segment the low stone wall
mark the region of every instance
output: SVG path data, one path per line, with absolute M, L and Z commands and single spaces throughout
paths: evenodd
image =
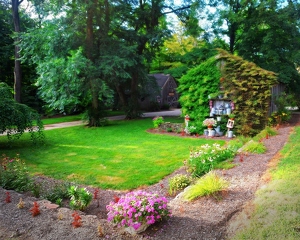
M 162 123 L 159 127 L 159 130 L 169 131 L 171 128 L 172 132 L 181 132 L 184 128 L 184 123 L 176 123 L 164 122 L 166 123 Z

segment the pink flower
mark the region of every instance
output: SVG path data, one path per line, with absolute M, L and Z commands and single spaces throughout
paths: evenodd
M 167 207 L 167 200 L 165 197 L 161 197 L 155 193 L 150 193 L 139 190 L 141 191 L 129 192 L 125 196 L 121 196 L 118 202 L 111 202 L 106 208 L 108 211 L 108 221 L 115 222 L 119 227 L 126 226 L 131 226 L 137 230 L 143 223 L 152 224 L 159 220 L 161 220 L 165 217 L 170 217 L 171 213 Z

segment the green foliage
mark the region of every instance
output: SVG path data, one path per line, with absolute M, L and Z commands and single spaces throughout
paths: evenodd
M 84 188 L 79 188 L 76 186 L 70 186 L 68 189 L 68 191 L 70 199 L 70 206 L 72 209 L 84 211 L 92 201 L 92 195 L 89 191 Z
M 14 190 L 19 192 L 23 192 L 31 189 L 32 184 L 33 182 L 28 172 L 25 162 L 20 159 L 18 154 L 15 158 L 11 158 L 7 156 L 3 155 L 2 156 L 0 160 L 0 184 L 2 188 Z
M 12 83 L 13 81 L 13 76 L 12 71 L 13 73 L 14 62 L 12 58 L 12 57 L 14 53 L 14 47 L 12 35 L 12 30 L 13 32 L 12 26 L 13 26 L 11 14 L 11 6 L 10 6 L 8 1 L 1 1 L 0 4 L 0 29 L 1 27 L 0 36 L 0 64 L 1 74 L 0 81 L 2 81 L 8 83 Z
M 172 128 L 167 128 L 167 132 L 172 132 Z
M 184 189 L 192 183 L 193 179 L 190 177 L 186 175 L 180 174 L 178 174 L 173 177 L 169 179 L 169 193 L 170 195 L 174 195 L 177 192 Z
M 180 85 L 177 89 L 181 96 L 179 100 L 182 107 L 182 111 L 183 115 L 189 114 L 191 121 L 189 122 L 199 128 L 199 130 L 204 129 L 202 125 L 203 120 L 209 115 L 208 98 L 209 95 L 214 93 L 219 90 L 219 80 L 221 75 L 219 70 L 217 69 L 216 58 L 211 58 L 197 67 L 192 69 L 185 75 L 179 80 Z
M 277 73 L 279 81 L 286 84 L 287 90 L 294 93 L 299 97 L 300 87 L 300 75 L 297 69 L 299 65 L 300 34 L 299 29 L 299 1 L 287 1 L 287 4 L 281 4 L 279 0 L 273 1 L 262 1 L 247 6 L 247 10 L 243 13 L 246 17 L 241 18 L 242 30 L 236 49 L 242 57 L 257 64 L 259 66 L 263 68 Z
M 254 137 L 253 136 L 253 140 L 258 141 L 260 141 L 268 137 L 277 135 L 278 132 L 275 129 L 268 126 L 264 129 Z
M 218 163 L 215 167 L 215 169 L 220 169 L 225 170 L 230 169 L 235 167 L 236 165 L 237 164 L 233 163 L 233 159 L 229 159 L 229 160 Z
M 179 79 L 186 74 L 188 70 L 198 65 L 214 55 L 215 51 L 212 45 L 207 42 L 200 40 L 196 37 L 188 36 L 183 32 L 183 28 L 182 24 L 178 24 L 176 31 L 172 36 L 165 41 L 160 51 L 156 54 L 156 58 L 152 61 L 151 66 L 151 72 L 163 72 L 169 74 L 171 74 L 174 78 Z
M 152 120 L 154 128 L 158 128 L 163 122 L 164 124 L 164 118 L 160 116 L 156 116 L 158 117 L 154 117 Z
M 243 59 L 237 56 L 232 55 L 223 50 L 219 50 L 219 55 L 217 56 L 221 72 L 224 79 L 221 85 L 224 90 L 224 96 L 230 99 L 234 102 L 235 106 L 234 112 L 235 116 L 235 125 L 234 127 L 235 131 L 238 135 L 253 136 L 262 130 L 268 123 L 268 115 L 271 96 L 271 87 L 277 83 L 277 78 L 275 73 L 264 70 L 254 64 Z
M 250 140 L 250 138 L 249 137 L 239 136 L 238 137 L 232 140 L 227 143 L 227 148 L 233 151 L 233 152 L 237 152 L 244 144 Z
M 289 119 L 290 121 L 291 116 L 291 112 L 287 110 L 285 111 L 277 111 L 273 112 L 269 118 L 269 124 L 272 126 L 279 125 L 283 123 L 286 123 Z
M 226 180 L 218 176 L 216 173 L 210 172 L 201 178 L 193 185 L 188 188 L 184 193 L 183 198 L 186 200 L 191 201 L 199 197 L 206 196 L 212 196 L 218 198 L 218 193 L 222 191 L 226 190 L 229 184 Z
M 207 144 L 200 146 L 200 148 L 193 150 L 190 151 L 190 156 L 188 160 L 187 165 L 193 176 L 198 177 L 199 177 L 210 171 L 215 168 L 215 166 L 219 163 L 228 159 L 230 159 L 234 156 L 234 152 L 228 148 L 221 147 L 219 144 L 214 144 L 212 145 Z
M 197 127 L 196 127 L 192 125 L 188 125 L 184 130 L 186 134 L 190 134 L 191 135 L 199 133 L 198 132 L 198 131 Z
M 270 125 L 272 125 L 281 124 L 287 122 L 291 117 L 291 112 L 290 108 L 296 107 L 297 105 L 297 97 L 293 94 L 289 94 L 283 93 L 277 96 L 273 96 L 273 99 L 275 103 L 277 110 L 270 115 L 269 121 Z
M 62 202 L 64 199 L 68 199 L 69 195 L 68 189 L 70 188 L 70 183 L 62 183 L 60 184 L 55 184 L 55 185 L 50 187 L 50 190 L 49 188 L 45 189 L 45 191 L 42 195 L 43 198 L 48 200 L 61 206 Z
M 42 122 L 38 113 L 29 107 L 23 104 L 17 103 L 12 97 L 11 91 L 7 84 L 0 82 L 0 134 L 6 133 L 9 141 L 15 140 L 20 138 L 25 131 L 25 130 L 30 131 L 31 139 L 34 143 L 38 140 L 42 141 L 44 137 L 42 130 L 43 130 L 43 126 Z
M 251 153 L 255 153 L 260 154 L 265 153 L 266 149 L 265 145 L 261 142 L 255 141 L 256 140 L 251 140 L 247 142 L 241 149 L 242 152 Z

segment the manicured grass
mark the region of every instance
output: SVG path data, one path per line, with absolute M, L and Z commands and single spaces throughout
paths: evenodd
M 191 138 L 186 138 L 148 133 L 146 130 L 153 127 L 152 120 L 149 118 L 145 119 L 128 121 L 112 121 L 110 125 L 102 128 L 88 128 L 84 126 L 69 127 L 62 129 L 56 129 L 45 131 L 46 143 L 41 146 L 33 146 L 29 140 L 30 136 L 26 134 L 19 140 L 13 144 L 12 148 L 7 147 L 7 140 L 6 136 L 0 137 L 0 153 L 12 157 L 19 153 L 21 159 L 25 161 L 29 168 L 30 173 L 46 175 L 58 179 L 63 179 L 89 185 L 97 186 L 102 188 L 123 189 L 133 189 L 143 185 L 149 185 L 157 182 L 164 177 L 183 165 L 183 161 L 189 157 L 189 150 L 193 148 L 209 142 L 213 143 L 218 142 L 224 145 L 224 141 L 221 141 Z M 179 118 L 173 118 L 166 121 L 177 120 Z
M 76 115 L 72 115 L 57 117 L 51 117 L 43 118 L 42 121 L 44 125 L 51 124 L 67 122 L 78 121 L 83 119 L 83 114 L 80 114 Z M 122 111 L 106 111 L 105 114 L 108 117 L 113 116 L 124 115 L 124 112 Z
M 258 192 L 255 201 L 255 211 L 248 222 L 245 222 L 246 228 L 237 234 L 234 239 L 300 239 L 300 203 L 299 199 L 300 193 L 300 159 L 299 155 L 300 149 L 300 129 L 298 126 L 290 137 L 288 144 L 286 144 L 281 152 L 282 156 L 278 165 L 272 172 L 272 181 L 264 188 Z
M 67 116 L 57 117 L 52 118 L 52 117 L 47 118 L 43 118 L 42 121 L 44 125 L 51 124 L 67 122 L 77 121 L 82 120 L 82 114 L 78 114 L 80 115 L 71 115 Z

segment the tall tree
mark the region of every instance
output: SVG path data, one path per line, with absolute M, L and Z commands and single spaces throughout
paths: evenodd
M 22 76 L 21 65 L 20 56 L 19 51 L 20 53 L 19 41 L 19 37 L 15 37 L 15 59 L 14 78 L 14 97 L 17 102 L 21 102 L 21 88 Z M 11 0 L 12 6 L 12 12 L 14 24 L 14 29 L 17 35 L 21 32 L 20 21 L 19 11 L 19 7 L 23 0 Z
M 66 106 L 70 109 L 81 102 L 88 108 L 90 122 L 91 126 L 96 126 L 105 101 L 109 99 L 109 88 L 113 89 L 118 93 L 119 99 L 129 119 L 139 116 L 138 103 L 139 94 L 147 78 L 146 63 L 151 61 L 157 49 L 161 46 L 163 38 L 168 32 L 164 12 L 165 5 L 163 0 L 146 0 L 142 1 L 130 0 L 125 1 L 115 0 L 87 0 L 83 2 L 74 0 L 61 7 L 65 11 L 64 15 L 56 13 L 57 7 L 53 5 L 53 19 L 41 22 L 42 28 L 32 30 L 23 36 L 22 44 L 25 56 L 38 65 L 39 79 L 37 83 L 40 88 L 42 96 L 51 106 L 65 111 Z M 75 58 L 78 62 L 76 70 L 71 68 Z M 42 12 L 43 7 L 39 4 L 39 11 Z M 65 89 L 74 86 L 72 91 Z M 70 74 L 66 74 L 66 66 Z M 78 92 L 78 89 L 86 89 Z M 48 4 L 47 9 L 51 9 Z M 59 73 L 59 78 L 55 74 Z M 53 86 L 53 81 L 57 82 Z M 51 91 L 48 89 L 56 89 Z
M 257 0 L 246 1 L 240 0 L 212 0 L 207 3 L 216 10 L 208 16 L 208 20 L 210 20 L 215 36 L 222 37 L 228 40 L 228 48 L 224 48 L 232 53 L 235 53 L 265 69 L 273 71 L 279 74 L 279 81 L 286 84 L 287 88 L 298 95 L 300 92 L 300 76 L 297 67 L 299 67 L 300 43 L 300 24 L 299 20 L 300 12 L 300 5 L 299 1 L 282 0 L 265 0 L 267 1 Z
M 300 4 L 295 1 L 287 1 L 286 4 L 281 4 L 281 1 L 273 0 L 258 2 L 249 6 L 245 14 L 242 24 L 243 27 L 239 42 L 236 47 L 240 55 L 246 59 L 256 63 L 262 68 L 273 71 L 279 74 L 279 81 L 285 84 L 289 91 L 299 94 L 300 92 L 300 75 L 297 69 L 300 64 L 300 23 L 299 19 L 300 15 Z
M 13 40 L 11 36 L 12 32 L 12 19 L 10 10 L 11 8 L 10 3 L 7 1 L 1 1 L 0 4 L 0 30 L 1 28 L 0 35 L 0 66 L 1 72 L 0 81 L 4 82 L 13 86 L 13 67 L 14 63 L 12 58 L 14 51 L 14 49 Z

